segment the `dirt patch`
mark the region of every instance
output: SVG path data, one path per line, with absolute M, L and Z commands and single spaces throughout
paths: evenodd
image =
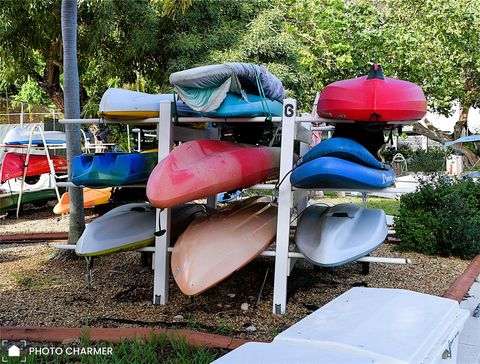
M 120 253 L 96 259 L 94 271 L 94 291 L 87 290 L 85 278 L 85 259 L 75 259 L 66 261 L 48 260 L 54 252 L 53 243 L 36 244 L 0 244 L 0 326 L 17 326 L 120 327 L 125 326 L 187 328 L 225 335 L 256 339 L 271 339 L 281 331 L 354 286 L 401 288 L 441 296 L 465 269 L 469 262 L 455 258 L 427 257 L 419 254 L 395 252 L 393 244 L 384 245 L 371 255 L 407 258 L 413 262 L 409 265 L 371 264 L 370 275 L 362 276 L 360 264 L 352 263 L 336 268 L 316 269 L 306 262 L 299 261 L 288 280 L 288 296 L 287 314 L 281 317 L 272 315 L 272 304 L 274 259 L 260 257 L 216 286 L 197 297 L 192 298 L 182 295 L 170 275 L 170 300 L 167 306 L 152 306 L 153 272 L 149 267 L 141 267 L 139 252 Z M 269 272 L 261 302 L 258 308 L 253 307 L 268 266 Z M 240 307 L 245 302 L 251 306 L 247 311 L 242 311 Z M 250 326 L 257 328 L 255 332 L 247 331 Z

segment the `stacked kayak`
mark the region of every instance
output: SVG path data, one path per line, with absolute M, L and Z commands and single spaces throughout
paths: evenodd
M 10 179 L 19 177 L 23 177 L 25 163 L 27 155 L 26 154 L 11 152 L 7 152 L 4 156 L 0 169 L 0 182 L 2 183 Z M 26 176 L 35 176 L 50 172 L 48 161 L 46 155 L 36 155 L 32 154 L 29 158 L 28 165 L 26 171 Z M 59 156 L 51 156 L 50 158 L 53 164 L 55 172 L 67 172 L 67 161 L 65 157 Z
M 199 218 L 192 223 L 180 237 L 174 246 L 171 258 L 171 267 L 174 279 L 183 293 L 190 296 L 199 294 L 221 281 L 251 261 L 269 246 L 274 240 L 276 233 L 277 207 L 256 197 L 242 202 L 235 202 L 222 209 L 208 216 Z
M 184 143 L 177 147 L 154 168 L 147 182 L 147 196 L 152 205 L 160 208 L 171 207 L 185 202 L 210 196 L 226 191 L 230 191 L 250 186 L 277 177 L 279 170 L 280 148 L 260 147 L 215 140 L 198 140 Z
M 170 74 L 170 83 L 174 86 L 174 90 L 186 104 L 194 110 L 206 116 L 217 117 L 235 117 L 280 116 L 282 112 L 282 102 L 285 96 L 285 92 L 281 81 L 267 71 L 265 67 L 252 64 L 234 62 L 234 63 L 221 64 L 198 67 Z
M 146 203 L 131 203 L 113 209 L 86 226 L 85 230 L 76 245 L 75 251 L 77 255 L 84 256 L 97 256 L 132 249 L 136 249 L 150 245 L 154 243 L 155 221 L 156 211 L 152 206 Z M 194 219 L 206 213 L 204 207 L 200 205 L 190 204 L 173 208 L 172 215 L 172 230 L 179 236 Z
M 9 145 L 25 145 L 29 143 L 29 139 L 31 134 L 31 131 L 25 128 L 20 127 L 16 127 L 8 131 L 4 138 L 3 143 Z M 48 144 L 62 144 L 66 143 L 66 136 L 64 132 L 54 131 L 44 131 L 45 142 Z M 38 145 L 43 144 L 43 140 L 40 131 L 35 131 L 32 136 L 31 144 L 36 144 Z
M 303 188 L 334 188 L 357 189 L 380 189 L 385 188 L 391 185 L 395 182 L 395 173 L 393 169 L 377 160 L 368 150 L 360 144 L 350 139 L 338 137 L 327 140 L 317 145 L 308 152 L 298 162 L 291 175 L 291 182 L 294 187 Z
M 89 154 L 77 156 L 72 160 L 72 181 L 75 185 L 100 188 L 100 187 L 119 186 L 146 181 L 150 173 L 155 166 L 157 161 L 157 152 L 132 154 L 128 153 L 115 153 Z
M 333 123 L 337 120 L 352 120 L 365 123 L 380 123 L 419 120 L 426 115 L 426 98 L 420 86 L 407 81 L 384 77 L 381 66 L 373 65 L 368 75 L 352 79 L 335 82 L 325 87 L 320 96 L 317 106 L 317 112 L 320 117 L 331 118 Z
M 99 115 L 109 119 L 134 119 L 154 117 L 159 117 L 159 107 L 161 101 L 168 101 L 173 102 L 174 98 L 173 94 L 151 94 L 121 89 L 109 88 L 102 97 L 99 107 Z M 177 101 L 175 105 L 177 115 L 186 117 L 193 116 L 200 116 L 200 114 L 194 111 L 183 102 Z
M 332 207 L 316 205 L 309 206 L 300 216 L 297 227 L 295 239 L 297 246 L 309 261 L 316 265 L 329 267 L 342 265 L 367 255 L 383 243 L 387 235 L 387 222 L 384 210 L 361 208 L 353 204 L 344 203 Z
M 36 183 L 32 184 L 25 182 L 23 185 L 22 204 L 29 203 L 34 203 L 51 200 L 57 197 L 54 189 L 52 178 L 49 174 L 42 174 Z M 0 185 L 0 212 L 16 209 L 19 196 L 19 192 L 22 187 L 22 181 L 19 179 L 11 179 Z
M 112 187 L 106 187 L 108 188 L 98 189 L 84 188 L 83 191 L 84 208 L 90 208 L 99 205 L 103 204 L 107 204 L 110 200 L 112 192 Z M 55 205 L 53 210 L 54 214 L 64 214 L 70 212 L 69 199 L 69 192 L 65 192 L 61 197 L 59 202 Z

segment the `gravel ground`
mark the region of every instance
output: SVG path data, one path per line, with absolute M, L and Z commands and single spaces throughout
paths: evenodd
M 274 262 L 272 258 L 259 258 L 214 287 L 197 297 L 189 298 L 181 293 L 170 275 L 170 303 L 166 306 L 152 306 L 153 274 L 150 268 L 141 266 L 139 252 L 126 252 L 98 258 L 94 270 L 94 291 L 86 288 L 84 259 L 74 259 L 63 261 L 49 259 L 55 250 L 52 243 L 0 245 L 0 326 L 60 326 L 79 327 L 85 325 L 101 327 L 138 326 L 191 328 L 219 334 L 256 339 L 271 339 L 278 333 L 352 287 L 357 286 L 401 288 L 440 296 L 465 269 L 469 262 L 455 258 L 429 257 L 414 253 L 402 253 L 395 251 L 394 246 L 386 243 L 372 255 L 408 258 L 413 262 L 409 265 L 372 264 L 369 276 L 361 275 L 361 265 L 354 263 L 328 269 L 315 269 L 305 262 L 298 262 L 289 279 L 287 314 L 281 317 L 271 314 L 272 303 Z M 253 305 L 268 267 L 269 272 L 261 303 L 256 309 Z M 65 221 L 54 221 L 51 231 L 57 231 Z M 41 220 L 41 231 L 50 226 L 49 219 Z M 240 307 L 245 301 L 251 307 L 243 312 Z M 248 332 L 247 327 L 255 326 L 256 332 Z M 30 226 L 29 221 L 24 221 L 25 226 Z M 2 233 L 9 229 L 2 226 Z M 38 229 L 38 225 L 33 225 L 33 229 Z
M 0 234 L 29 233 L 36 233 L 40 232 L 44 233 L 51 232 L 68 232 L 69 226 L 69 220 L 68 215 L 54 215 L 52 211 L 55 204 L 53 201 L 48 203 L 46 207 L 35 207 L 32 205 L 27 205 L 20 215 L 18 221 L 15 217 L 15 211 L 11 211 L 5 218 L 0 218 Z M 85 211 L 87 224 L 89 222 L 98 216 L 97 210 L 93 209 L 86 209 Z

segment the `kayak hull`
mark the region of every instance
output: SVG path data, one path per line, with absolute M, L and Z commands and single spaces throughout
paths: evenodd
M 81 186 L 94 187 L 121 186 L 146 181 L 150 173 L 156 164 L 157 158 L 157 152 L 152 153 L 141 153 L 137 154 L 117 153 L 92 154 L 76 156 L 72 162 L 72 182 L 76 185 Z
M 235 118 L 233 117 L 253 117 L 268 116 L 270 112 L 272 116 L 282 116 L 283 105 L 278 101 L 252 94 L 247 94 L 247 99 L 244 99 L 241 95 L 229 92 L 221 105 L 217 109 L 210 112 L 203 113 L 205 116 L 212 117 Z
M 352 204 L 340 204 L 332 207 L 313 205 L 304 210 L 298 221 L 295 239 L 297 246 L 309 261 L 316 265 L 328 267 L 339 266 L 358 259 L 369 254 L 383 243 L 388 233 L 387 228 L 386 216 L 383 210 L 362 208 Z
M 342 137 L 334 137 L 321 142 L 316 145 L 301 158 L 297 161 L 297 165 L 300 165 L 320 157 L 330 156 L 346 160 L 369 167 L 379 169 L 387 169 L 388 167 L 378 160 L 363 146 L 354 140 Z
M 293 170 L 290 180 L 293 186 L 299 188 L 334 188 L 357 189 L 380 189 L 385 188 L 391 185 L 395 182 L 395 172 L 392 168 L 386 169 L 375 169 L 345 160 L 334 157 L 321 157 L 303 164 Z
M 16 128 L 9 130 L 5 136 L 3 143 L 9 145 L 24 145 L 28 144 L 31 132 L 30 130 L 20 127 L 16 127 Z M 43 131 L 45 139 L 47 144 L 62 144 L 66 143 L 66 136 L 64 132 L 54 131 Z M 43 141 L 41 137 L 41 132 L 35 131 L 32 136 L 32 144 L 43 144 Z
M 180 237 L 174 247 L 171 258 L 171 267 L 174 278 L 181 291 L 185 294 L 190 296 L 202 293 L 251 261 L 269 246 L 273 242 L 276 232 L 277 208 L 267 203 L 254 198 L 240 203 L 233 203 L 208 217 L 203 217 L 194 221 Z M 214 231 L 214 239 L 211 238 Z
M 156 210 L 149 203 L 130 203 L 113 209 L 91 223 L 87 225 L 84 232 L 78 241 L 75 250 L 76 254 L 80 256 L 96 256 L 145 247 L 153 244 L 155 240 L 154 234 L 155 230 L 155 226 Z M 181 234 L 195 218 L 205 214 L 205 209 L 200 205 L 195 205 L 191 205 L 177 206 L 173 208 L 172 215 L 172 243 Z
M 56 198 L 55 190 L 51 189 L 44 189 L 46 190 L 28 191 L 23 192 L 22 197 L 22 204 L 39 202 L 51 200 Z M 19 196 L 18 192 L 11 193 L 5 192 L 7 193 L 0 193 L 0 212 L 4 212 L 9 210 L 13 210 L 17 208 L 17 205 Z
M 338 81 L 326 86 L 320 95 L 317 106 L 318 116 L 326 118 L 340 120 L 351 120 L 363 122 L 378 123 L 401 121 L 420 120 L 426 115 L 426 99 L 422 89 L 416 84 L 406 81 L 385 77 L 377 77 L 369 75 L 347 80 Z
M 207 197 L 221 192 L 244 188 L 278 176 L 280 153 L 280 148 L 258 147 L 215 140 L 198 140 L 184 143 L 177 147 L 153 169 L 147 183 L 147 196 L 152 205 L 160 208 L 169 207 L 193 200 Z
M 110 200 L 112 192 L 112 187 L 101 189 L 96 189 L 84 188 L 83 191 L 84 208 L 90 208 L 99 205 L 103 204 L 107 204 Z M 65 192 L 61 197 L 60 201 L 56 204 L 53 210 L 54 214 L 64 214 L 70 212 L 69 199 L 69 192 Z
M 108 119 L 138 119 L 154 117 L 159 118 L 159 109 L 161 101 L 168 101 L 173 102 L 174 99 L 173 94 L 150 94 L 122 89 L 110 88 L 103 94 L 100 102 L 98 114 Z M 179 116 L 201 116 L 196 112 L 182 102 L 176 101 L 176 110 Z
M 14 178 L 23 177 L 24 167 L 27 155 L 26 154 L 11 152 L 7 152 L 4 156 L 0 170 L 0 177 L 1 183 Z M 50 172 L 47 157 L 44 155 L 35 155 L 31 154 L 29 158 L 28 166 L 26 172 L 26 176 L 34 176 Z M 65 157 L 59 156 L 51 156 L 51 157 L 55 172 L 67 172 L 67 161 Z

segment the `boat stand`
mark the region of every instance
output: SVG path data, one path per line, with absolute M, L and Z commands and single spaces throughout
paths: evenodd
M 95 290 L 95 289 L 92 284 L 93 280 L 93 275 L 94 257 L 85 257 L 87 264 L 87 275 L 86 273 L 87 279 L 87 286 L 89 290 Z

